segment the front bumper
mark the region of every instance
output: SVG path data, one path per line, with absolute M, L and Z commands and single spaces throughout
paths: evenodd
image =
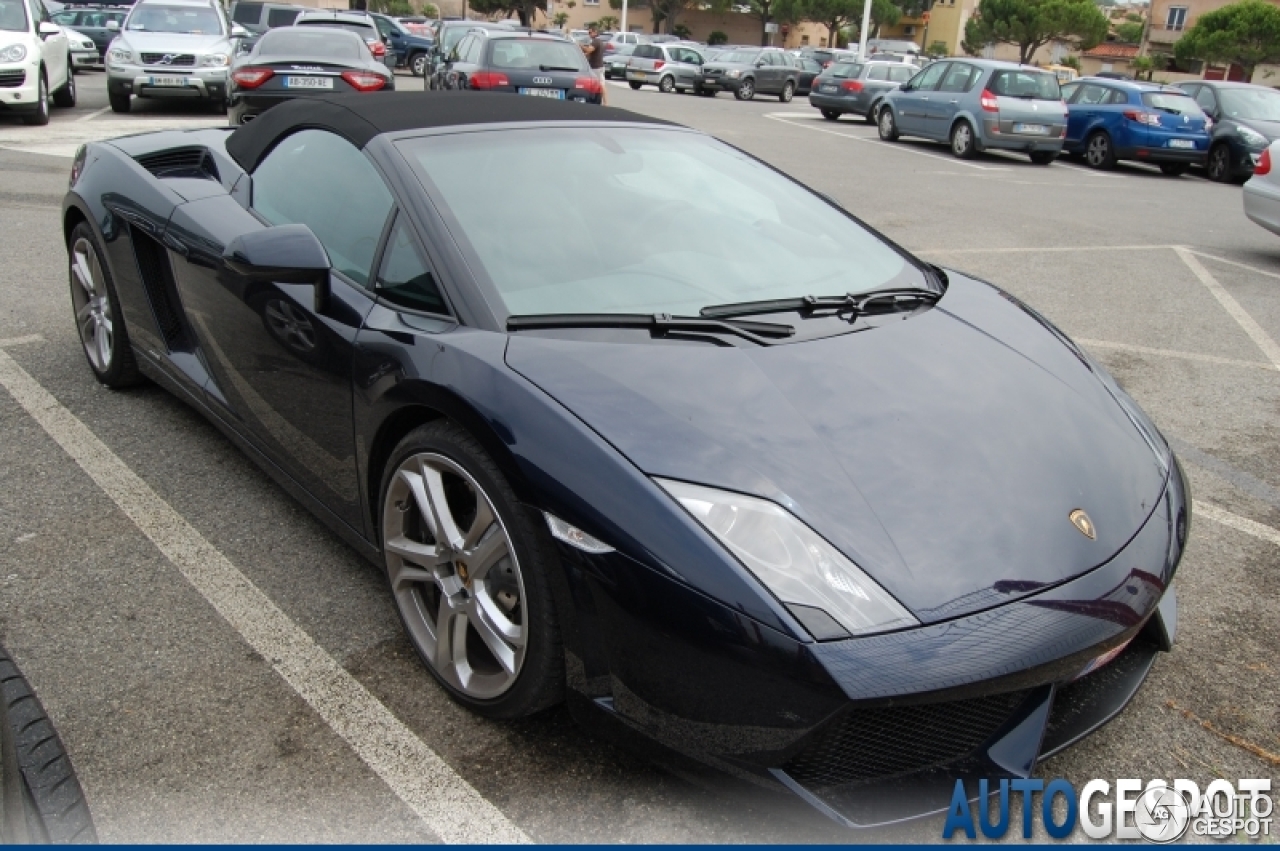
M 1176 626 L 1176 598 L 1171 587 L 1190 523 L 1186 482 L 1175 463 L 1163 498 L 1128 546 L 1105 564 L 1048 590 L 967 616 L 892 633 L 827 642 L 797 642 L 620 555 L 589 557 L 563 548 L 578 612 L 571 630 L 586 630 L 599 640 L 566 642 L 570 687 L 582 698 L 570 704 L 587 724 L 604 718 L 658 741 L 663 746 L 762 785 L 790 791 L 840 823 L 865 828 L 946 809 L 956 778 L 1030 776 L 1038 761 L 1071 745 L 1116 716 L 1136 693 L 1159 650 L 1170 648 Z
M 0 65 L 0 106 L 9 110 L 22 111 L 37 109 L 39 69 L 38 63 L 29 65 L 25 62 L 21 64 Z
M 181 68 L 120 65 L 108 64 L 108 89 L 113 92 L 128 93 L 142 97 L 213 100 L 218 101 L 228 97 L 228 80 L 229 72 L 227 68 Z M 165 77 L 182 79 L 183 86 L 153 85 L 154 80 Z
M 100 64 L 100 57 L 96 48 L 91 50 L 81 51 L 73 51 L 72 56 L 73 66 L 77 68 L 92 67 Z
M 695 87 L 710 90 L 717 91 L 721 90 L 735 92 L 740 86 L 741 78 L 728 77 L 727 75 L 719 75 L 712 77 L 701 75 L 695 79 Z

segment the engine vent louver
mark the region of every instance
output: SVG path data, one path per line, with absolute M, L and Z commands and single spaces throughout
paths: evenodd
M 188 178 L 221 180 L 213 156 L 203 146 L 170 150 L 138 156 L 136 160 L 140 165 L 158 178 Z
M 169 351 L 191 351 L 190 339 L 182 315 L 171 263 L 164 245 L 132 225 L 129 230 L 141 279 L 151 305 L 160 332 Z

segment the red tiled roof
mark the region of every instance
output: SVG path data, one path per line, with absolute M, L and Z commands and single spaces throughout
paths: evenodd
M 1084 53 L 1085 57 L 1111 59 L 1133 59 L 1138 55 L 1139 45 L 1112 43 L 1102 43 Z

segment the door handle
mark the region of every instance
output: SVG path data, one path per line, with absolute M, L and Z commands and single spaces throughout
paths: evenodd
M 922 96 L 921 95 L 920 100 L 924 101 L 928 101 L 929 99 L 930 98 L 926 96 Z
M 950 102 L 952 104 L 956 104 L 958 103 L 958 99 L 951 99 Z

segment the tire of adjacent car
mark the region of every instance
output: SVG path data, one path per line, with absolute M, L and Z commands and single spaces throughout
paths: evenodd
M 1181 176 L 1189 170 L 1189 165 L 1181 163 L 1166 163 L 1160 165 L 1160 169 L 1163 174 L 1167 176 L 1176 177 Z
M 950 144 L 952 152 L 958 159 L 971 159 L 976 156 L 977 152 L 976 142 L 972 125 L 966 120 L 962 120 L 956 122 L 951 131 L 950 138 Z
M 1038 165 L 1046 165 L 1050 164 L 1056 160 L 1058 155 L 1057 153 L 1048 151 L 1032 151 L 1029 155 L 1031 162 Z
M 113 113 L 128 114 L 131 109 L 131 96 L 129 92 L 115 89 L 109 89 L 108 94 L 109 104 Z
M 43 126 L 48 124 L 50 119 L 50 108 L 47 78 L 45 71 L 41 68 L 38 84 L 36 109 L 23 114 L 22 119 L 27 126 Z
M 659 91 L 666 93 L 672 93 L 675 89 L 675 83 L 674 78 L 670 75 L 665 75 L 660 80 L 658 84 Z
M 496 720 L 526 717 L 563 701 L 565 673 L 564 657 L 550 583 L 551 570 L 556 569 L 555 546 L 541 517 L 522 504 L 502 473 L 477 440 L 462 427 L 448 420 L 437 420 L 414 429 L 401 440 L 391 454 L 383 472 L 378 504 L 384 507 L 395 473 L 408 458 L 423 453 L 441 455 L 455 463 L 474 479 L 487 496 L 507 532 L 517 558 L 524 584 L 525 656 L 515 682 L 497 698 L 481 700 L 466 695 L 442 679 L 413 638 L 406 623 L 406 632 L 427 669 L 453 699 L 476 713 Z M 390 565 L 384 554 L 384 567 L 390 581 Z M 397 601 L 396 608 L 403 622 L 406 616 Z
M 793 99 L 795 91 L 795 83 L 791 81 L 787 81 L 778 96 L 781 103 L 789 103 Z
M 1105 131 L 1096 130 L 1086 139 L 1085 154 L 1086 164 L 1092 168 L 1100 170 L 1108 170 L 1114 168 L 1116 161 L 1115 151 L 1109 136 Z
M 75 247 L 83 241 L 95 255 L 102 279 L 102 284 L 111 315 L 112 331 L 111 354 L 107 370 L 100 370 L 86 354 L 86 358 L 92 372 L 100 383 L 113 389 L 122 389 L 141 383 L 142 379 L 125 325 L 122 309 L 111 272 L 93 229 L 87 222 L 81 222 L 73 229 L 67 244 L 69 261 L 69 280 L 73 293 L 73 306 L 75 302 L 74 289 L 80 286 L 70 265 L 76 262 Z M 73 314 L 79 335 L 79 320 Z
M 629 85 L 632 90 L 639 90 L 642 88 L 643 84 L 637 81 L 629 81 Z
M 885 141 L 895 141 L 899 138 L 899 134 L 891 107 L 885 106 L 881 108 L 877 118 L 877 126 L 879 137 Z
M 416 77 L 422 77 L 426 75 L 427 61 L 427 55 L 423 52 L 417 52 L 410 56 L 408 64 L 412 75 Z
M 61 108 L 71 108 L 75 106 L 77 101 L 77 95 L 71 56 L 69 52 L 67 57 L 68 67 L 67 81 L 62 87 L 52 93 L 53 104 Z
M 842 113 L 838 110 L 827 108 L 820 109 L 820 112 L 824 119 L 831 121 L 835 121 L 839 119 Z
M 1206 175 L 1212 181 L 1224 183 L 1230 182 L 1232 178 L 1231 169 L 1231 157 L 1229 145 L 1225 143 L 1218 143 L 1211 148 L 1206 159 Z
M 64 747 L 43 707 L 19 669 L 4 650 L 0 648 L 0 769 L 3 773 L 3 818 L 0 822 L 0 842 L 47 844 L 95 844 L 97 836 L 84 794 Z
M 749 100 L 753 99 L 755 94 L 754 81 L 752 78 L 744 78 L 741 82 L 739 86 L 734 93 L 737 100 Z

